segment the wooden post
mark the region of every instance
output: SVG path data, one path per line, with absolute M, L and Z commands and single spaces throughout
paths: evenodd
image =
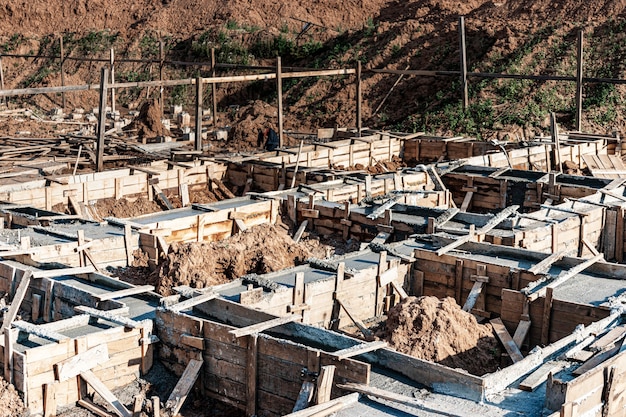
M 546 346 L 549 342 L 549 333 L 550 329 L 551 313 L 553 298 L 553 288 L 547 287 L 544 302 L 544 308 L 542 320 L 541 333 L 541 343 Z
M 247 351 L 246 374 L 246 415 L 251 416 L 256 415 L 257 389 L 256 391 L 257 373 L 257 358 L 258 334 L 253 334 L 248 336 Z
M 558 125 L 556 120 L 556 116 L 554 112 L 550 112 L 550 125 L 552 138 L 554 145 L 555 164 L 557 165 L 558 171 L 562 173 L 562 165 L 560 145 L 559 132 Z
M 96 160 L 96 171 L 100 173 L 103 169 L 104 155 L 104 139 L 106 128 L 105 124 L 106 120 L 106 103 L 107 95 L 106 91 L 107 87 L 108 70 L 105 66 L 101 70 L 100 92 L 99 113 L 97 129 Z
M 115 66 L 115 57 L 114 50 L 112 47 L 110 50 L 110 76 L 111 84 L 115 84 L 115 80 L 114 76 L 115 72 L 114 68 Z M 114 116 L 116 109 L 115 101 L 116 103 L 115 93 L 115 89 L 111 87 L 111 111 Z
M 362 85 L 361 78 L 362 70 L 360 61 L 358 61 L 356 71 L 356 124 L 358 135 L 358 137 L 361 137 L 362 125 Z
M 463 109 L 467 109 L 469 103 L 468 96 L 467 69 L 466 42 L 465 36 L 464 17 L 460 15 L 459 20 L 459 27 L 460 49 L 460 66 L 461 74 L 460 78 L 462 91 L 462 95 Z
M 0 90 L 4 90 L 5 87 L 4 82 L 4 77 L 2 60 L 2 56 L 0 54 Z M 3 104 L 7 103 L 6 102 L 6 97 L 2 97 L 1 102 Z
M 212 107 L 213 127 L 215 128 L 217 125 L 217 97 L 216 99 L 217 84 L 212 82 Z M 214 78 L 216 75 L 216 65 L 215 52 L 215 48 L 211 48 L 211 76 Z
M 65 85 L 65 78 L 64 63 L 65 59 L 64 52 L 64 35 L 62 34 L 60 38 L 60 66 L 61 82 L 61 86 L 64 87 Z M 66 108 L 66 99 L 65 92 L 62 92 L 62 108 Z M 1 87 L 4 88 L 4 86 Z
M 575 129 L 580 132 L 582 128 L 582 112 L 583 90 L 583 47 L 584 33 L 581 29 L 578 34 L 577 66 L 576 83 L 576 108 Z
M 202 77 L 196 77 L 196 113 L 195 140 L 195 151 L 202 151 L 202 114 L 203 86 Z
M 281 57 L 277 57 L 276 78 L 277 82 L 278 104 L 278 126 L 279 146 L 282 147 L 284 146 L 283 131 L 283 113 L 282 90 L 282 70 Z
M 164 57 L 164 43 L 162 39 L 159 42 L 159 79 L 162 83 L 163 79 Z M 161 114 L 165 113 L 164 112 L 164 90 L 162 86 L 160 88 L 160 102 Z

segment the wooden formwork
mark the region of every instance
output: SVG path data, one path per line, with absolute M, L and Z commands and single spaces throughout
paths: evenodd
M 226 166 L 218 163 L 208 163 L 187 168 L 175 165 L 170 170 L 166 164 L 155 163 L 149 167 L 141 167 L 113 170 L 99 173 L 81 174 L 73 176 L 62 176 L 14 184 L 0 185 L 0 200 L 47 210 L 51 210 L 53 206 L 59 204 L 68 205 L 68 197 L 73 197 L 76 201 L 88 204 L 96 200 L 111 198 L 127 198 L 131 199 L 143 196 L 151 198 L 153 194 L 153 185 L 157 184 L 162 190 L 177 189 L 184 183 L 191 187 L 198 185 L 207 184 L 209 178 L 221 180 L 225 176 Z
M 167 367 L 180 375 L 190 359 L 201 359 L 204 364 L 200 385 L 204 394 L 246 411 L 247 415 L 278 416 L 290 413 L 294 406 L 302 384 L 308 373 L 319 373 L 322 366 L 336 365 L 334 384 L 349 382 L 368 384 L 370 376 L 370 365 L 349 358 L 338 360 L 327 352 L 287 340 L 260 333 L 249 334 L 244 329 L 276 318 L 271 315 L 225 301 L 216 299 L 192 308 L 197 312 L 176 312 L 167 308 L 158 310 L 156 321 L 162 343 L 159 352 L 159 357 Z M 332 392 L 332 399 L 343 393 L 335 387 Z M 237 330 L 244 330 L 245 335 L 238 337 L 232 333 Z
M 97 308 L 114 312 L 129 311 L 125 304 L 109 297 L 92 293 L 87 289 L 67 284 L 65 280 L 34 275 L 18 304 L 21 316 L 31 321 L 11 329 L 11 323 L 4 330 L 4 337 L 0 339 L 5 380 L 13 383 L 18 391 L 23 395 L 24 403 L 32 414 L 55 415 L 57 408 L 71 406 L 94 390 L 76 373 L 61 371 L 61 367 L 82 369 L 77 363 L 89 363 L 87 369 L 110 390 L 128 384 L 144 373 L 148 372 L 152 365 L 152 320 L 136 321 L 122 318 L 126 325 L 114 324 L 116 312 L 111 315 L 113 322 L 106 321 L 95 324 L 97 317 L 90 314 L 77 314 L 75 307 Z M 16 289 L 24 278 L 24 270 L 16 263 L 2 262 L 0 266 L 0 293 L 7 293 L 10 298 L 16 296 Z M 39 271 L 35 273 L 46 275 L 82 277 L 87 278 L 98 286 L 113 285 L 112 289 L 134 290 L 133 286 L 108 277 L 87 273 L 84 268 L 75 269 L 78 275 L 70 268 L 56 273 L 52 271 Z M 67 331 L 79 336 L 71 337 L 63 335 Z M 100 359 L 91 363 L 95 351 Z

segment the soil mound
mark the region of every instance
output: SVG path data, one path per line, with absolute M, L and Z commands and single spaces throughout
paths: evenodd
M 161 209 L 156 202 L 141 197 L 133 202 L 123 198 L 117 200 L 113 198 L 98 200 L 95 206 L 99 216 L 102 218 L 109 217 L 127 218 L 161 211 Z
M 23 415 L 26 410 L 22 401 L 13 385 L 9 384 L 0 377 L 0 417 L 13 417 Z
M 163 125 L 161 121 L 163 117 L 157 100 L 155 99 L 145 102 L 141 107 L 139 116 L 129 124 L 126 130 L 137 130 L 137 134 L 140 140 L 155 138 L 161 136 L 170 136 L 171 134 L 167 128 Z
M 219 242 L 204 244 L 193 243 L 172 245 L 167 258 L 160 266 L 156 286 L 159 293 L 165 295 L 169 295 L 173 286 L 186 285 L 196 288 L 202 288 L 227 282 L 250 273 L 263 274 L 290 267 L 303 262 L 310 254 L 303 244 L 298 244 L 285 234 L 279 231 L 275 225 L 260 225 L 249 229 L 241 233 Z
M 383 338 L 397 351 L 419 358 L 439 363 L 454 368 L 460 368 L 479 376 L 497 370 L 499 363 L 496 359 L 499 352 L 499 344 L 494 336 L 492 326 L 478 324 L 474 316 L 462 310 L 452 298 L 439 299 L 435 297 L 409 297 L 389 311 Z

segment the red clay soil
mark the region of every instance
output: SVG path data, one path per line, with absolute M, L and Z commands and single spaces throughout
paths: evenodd
M 12 384 L 8 384 L 4 379 L 0 378 L 0 417 L 13 417 L 22 415 L 26 410 L 22 400 Z
M 148 200 L 145 198 L 141 197 L 132 202 L 123 198 L 117 200 L 113 198 L 98 200 L 95 205 L 97 211 L 101 218 L 109 217 L 126 218 L 162 211 L 160 207 L 156 202 Z
M 138 136 L 139 140 L 147 140 L 156 138 L 160 136 L 171 136 L 171 134 L 167 128 L 165 128 L 161 121 L 163 117 L 157 100 L 153 99 L 145 102 L 142 106 L 138 117 L 131 122 L 124 130 L 135 131 Z
M 303 243 L 296 244 L 290 237 L 273 225 L 259 225 L 222 241 L 205 244 L 192 243 L 186 244 L 175 244 L 170 247 L 170 251 L 167 257 L 156 272 L 157 280 L 152 277 L 159 293 L 165 295 L 169 295 L 173 286 L 186 285 L 196 288 L 202 288 L 228 282 L 250 273 L 262 274 L 279 270 L 302 263 L 311 256 Z
M 493 334 L 493 326 L 478 324 L 474 316 L 462 310 L 452 298 L 439 299 L 435 297 L 408 297 L 389 311 L 383 338 L 397 351 L 454 368 L 461 368 L 472 374 L 480 376 L 497 370 L 499 363 L 499 343 Z

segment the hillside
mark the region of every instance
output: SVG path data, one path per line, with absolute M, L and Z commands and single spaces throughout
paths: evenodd
M 109 47 L 115 48 L 117 56 L 158 58 L 158 38 L 165 40 L 167 59 L 206 61 L 211 47 L 216 47 L 219 62 L 271 65 L 276 54 L 283 56 L 283 65 L 315 67 L 353 67 L 359 59 L 366 68 L 453 70 L 459 69 L 458 16 L 465 16 L 470 71 L 539 74 L 575 75 L 577 31 L 585 29 L 585 76 L 626 78 L 623 56 L 626 52 L 626 1 L 472 1 L 432 0 L 395 1 L 373 0 L 289 2 L 285 3 L 245 0 L 217 2 L 182 0 L 143 0 L 135 2 L 77 0 L 70 2 L 51 0 L 45 3 L 38 1 L 7 4 L 0 9 L 0 49 L 7 53 L 58 54 L 58 38 L 63 32 L 67 51 L 73 55 L 107 57 Z M 555 111 L 564 129 L 572 128 L 575 86 L 572 82 L 470 79 L 470 109 L 462 111 L 458 77 L 403 77 L 383 104 L 382 100 L 399 77 L 365 72 L 363 78 L 365 126 L 447 134 L 466 134 L 486 138 L 506 136 L 520 139 L 546 130 L 549 111 Z M 355 97 L 353 78 L 322 78 L 285 82 L 286 128 L 300 130 L 339 125 L 354 125 Z M 221 85 L 218 94 L 220 110 L 237 104 L 239 110 L 222 119 L 236 128 L 242 121 L 275 124 L 275 89 L 272 83 L 252 83 L 245 85 Z M 584 92 L 583 130 L 605 133 L 625 130 L 626 122 L 622 114 L 626 90 L 621 86 L 586 84 Z M 5 58 L 3 62 L 7 86 L 60 85 L 59 65 L 57 61 Z M 98 82 L 98 64 L 67 62 L 67 83 Z M 115 69 L 120 80 L 153 79 L 159 71 L 155 65 L 124 64 Z M 134 106 L 153 92 L 128 90 L 120 94 L 121 105 Z M 192 92 L 181 87 L 169 90 L 169 102 L 192 103 Z M 96 93 L 70 97 L 70 106 L 95 106 Z M 167 67 L 168 78 L 196 75 L 195 71 L 182 67 Z M 44 109 L 58 105 L 59 97 L 37 97 L 31 101 Z M 299 37 L 304 20 L 315 24 Z M 239 128 L 240 136 L 250 135 L 251 127 Z

